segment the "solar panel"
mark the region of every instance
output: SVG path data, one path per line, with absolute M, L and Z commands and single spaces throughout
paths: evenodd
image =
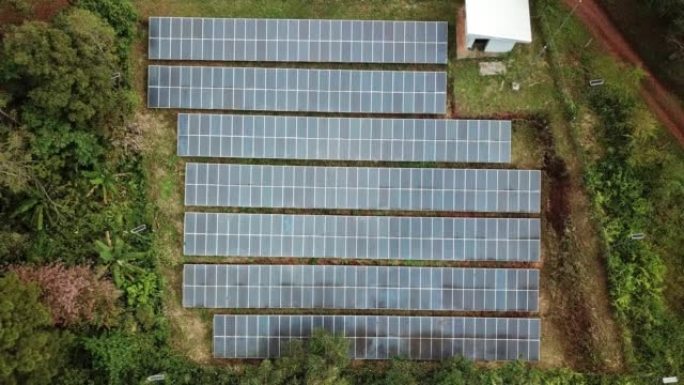
M 382 309 L 448 311 L 516 311 L 521 312 L 538 311 L 539 270 L 533 269 L 427 268 L 415 267 L 299 265 L 216 265 L 186 264 L 184 268 L 183 291 L 183 306 L 189 308 L 210 308 L 351 309 L 369 310 Z
M 388 359 L 399 357 L 417 360 L 440 360 L 455 356 L 461 356 L 474 360 L 512 360 L 539 361 L 540 355 L 541 321 L 535 318 L 491 318 L 443 317 L 361 316 L 282 315 L 215 315 L 213 329 L 214 358 L 262 358 L 277 357 L 287 354 L 290 342 L 310 338 L 315 330 L 324 330 L 344 338 L 349 344 L 349 356 L 355 359 Z
M 233 19 L 175 17 L 149 17 L 149 60 L 199 60 L 232 61 L 384 63 L 414 63 L 447 64 L 448 22 L 352 20 Z
M 148 69 L 148 108 L 173 108 L 290 111 L 338 112 L 359 113 L 377 113 L 444 114 L 446 110 L 446 72 L 333 70 L 319 69 L 213 67 L 185 66 L 163 66 L 151 65 Z
M 207 157 L 339 160 L 441 162 L 511 162 L 511 122 L 498 120 L 381 119 L 363 118 L 340 118 L 245 115 L 195 114 L 180 113 L 178 117 L 178 156 Z
M 398 210 L 497 212 L 524 212 L 537 213 L 540 209 L 541 173 L 535 170 L 395 168 L 323 167 L 187 163 L 185 179 L 185 205 L 190 206 L 252 207 L 327 209 Z
M 472 260 L 537 262 L 540 256 L 540 219 L 413 217 L 302 215 L 216 213 L 196 213 L 190 212 L 185 214 L 184 238 L 184 255 L 203 256 L 294 257 L 307 258 L 390 259 L 463 261 Z

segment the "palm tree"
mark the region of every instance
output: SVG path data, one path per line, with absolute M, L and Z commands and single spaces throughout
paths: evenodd
M 115 237 L 112 242 L 109 232 L 107 230 L 104 242 L 100 240 L 95 240 L 95 248 L 98 253 L 99 259 L 103 268 L 110 271 L 116 285 L 121 288 L 126 280 L 133 281 L 140 275 L 145 273 L 145 270 L 134 264 L 143 260 L 148 256 L 146 252 L 137 251 L 120 237 Z
M 28 196 L 11 215 L 12 218 L 20 216 L 31 223 L 38 232 L 44 230 L 46 222 L 50 224 L 54 223 L 57 218 L 61 217 L 59 207 L 50 197 L 42 185 L 36 183 L 36 185 L 28 191 Z
M 90 184 L 93 186 L 86 196 L 92 195 L 98 188 L 101 191 L 104 204 L 108 204 L 108 197 L 117 192 L 117 177 L 123 174 L 115 174 L 106 168 L 96 167 L 96 169 L 92 171 L 87 171 L 83 172 L 84 176 L 89 179 Z

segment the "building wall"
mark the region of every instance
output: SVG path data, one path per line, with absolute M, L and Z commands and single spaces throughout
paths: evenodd
M 496 53 L 502 53 L 511 51 L 514 47 L 516 43 L 515 41 L 511 40 L 492 38 L 486 36 L 474 35 L 467 35 L 467 47 L 471 48 L 476 39 L 489 39 L 489 43 L 486 47 L 485 52 Z
M 486 47 L 485 52 L 499 53 L 508 52 L 512 50 L 515 46 L 515 42 L 509 40 L 491 39 Z

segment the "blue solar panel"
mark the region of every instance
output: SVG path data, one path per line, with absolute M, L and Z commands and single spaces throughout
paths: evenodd
M 471 218 L 360 216 L 250 214 L 224 213 L 190 213 L 185 214 L 184 239 L 184 251 L 185 255 L 204 256 L 295 257 L 304 258 L 391 259 L 464 261 L 468 260 L 537 262 L 540 257 L 540 220 L 535 218 Z
M 496 212 L 515 212 L 536 213 L 540 211 L 541 175 L 539 171 L 520 170 L 464 169 L 328 167 L 247 165 L 186 163 L 185 202 L 187 206 L 254 207 L 329 209 L 390 210 Z
M 448 27 L 447 22 L 349 20 L 235 19 L 175 17 L 149 17 L 149 59 L 154 60 L 177 60 L 305 62 L 391 63 L 447 64 Z
M 510 163 L 511 147 L 511 122 L 495 120 L 386 119 L 368 118 L 341 118 L 246 115 L 198 114 L 181 113 L 178 117 L 178 155 L 199 157 L 342 160 L 375 161 L 455 162 Z
M 336 70 L 277 68 L 197 67 L 191 66 L 159 66 L 153 65 L 148 67 L 148 108 L 159 108 L 221 109 L 255 111 L 311 111 L 318 112 L 444 114 L 446 110 L 446 72 Z
M 540 355 L 541 323 L 539 319 L 521 318 L 420 317 L 378 316 L 270 315 L 214 315 L 213 335 L 214 358 L 259 358 L 278 357 L 288 353 L 290 341 L 309 339 L 315 330 L 323 330 L 342 337 L 349 343 L 349 356 L 355 359 L 389 359 L 397 357 L 419 360 L 442 360 L 449 357 L 460 356 L 475 360 L 512 360 L 539 361 Z

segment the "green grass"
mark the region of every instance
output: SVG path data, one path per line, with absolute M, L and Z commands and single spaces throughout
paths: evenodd
M 172 0 L 137 0 L 137 6 L 142 16 L 155 15 L 200 16 L 211 17 L 255 17 L 278 18 L 328 18 L 339 19 L 343 18 L 366 19 L 396 19 L 429 20 L 433 19 L 454 21 L 456 13 L 456 2 L 445 0 L 402 1 L 398 0 L 389 1 L 383 0 L 277 0 L 238 0 L 228 1 L 214 0 L 194 1 Z
M 553 80 L 548 71 L 548 66 L 543 57 L 539 55 L 541 48 L 540 44 L 536 43 L 530 46 L 520 45 L 510 54 L 501 59 L 507 66 L 506 75 L 480 76 L 478 61 L 468 60 L 453 61 L 448 69 L 453 86 L 453 94 L 457 116 L 486 116 L 515 115 L 539 113 L 555 107 Z M 512 88 L 512 82 L 520 83 L 520 90 L 515 92 Z

